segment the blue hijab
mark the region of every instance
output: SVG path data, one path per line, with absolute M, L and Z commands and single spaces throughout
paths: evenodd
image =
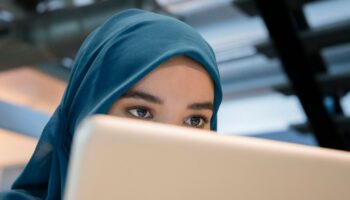
M 111 106 L 119 97 L 156 67 L 170 58 L 180 55 L 188 56 L 203 66 L 212 77 L 215 89 L 214 112 L 211 122 L 211 129 L 216 131 L 217 121 L 217 111 L 221 102 L 222 96 L 219 73 L 217 68 L 216 61 L 213 51 L 206 41 L 192 28 L 179 20 L 170 17 L 136 9 L 129 9 L 113 16 L 88 36 L 79 50 L 62 100 L 44 129 L 34 153 L 31 159 L 20 176 L 15 182 L 11 191 L 4 193 L 0 196 L 5 199 L 61 199 L 63 195 L 72 140 L 78 124 L 86 117 L 95 114 L 106 114 Z

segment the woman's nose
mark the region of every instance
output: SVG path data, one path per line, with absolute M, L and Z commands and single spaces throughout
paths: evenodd
M 156 121 L 158 122 L 171 125 L 175 125 L 179 126 L 183 125 L 181 118 L 182 117 L 178 117 L 173 115 L 168 115 L 170 116 L 164 116 L 160 119 Z

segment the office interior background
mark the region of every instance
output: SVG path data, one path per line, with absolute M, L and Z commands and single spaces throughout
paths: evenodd
M 139 8 L 175 17 L 194 27 L 212 46 L 216 55 L 222 83 L 224 98 L 219 114 L 218 129 L 219 134 L 257 137 L 306 145 L 317 146 L 339 149 L 349 149 L 350 137 L 349 129 L 350 97 L 350 1 L 342 0 L 284 0 L 276 4 L 261 0 L 89 0 L 0 0 L 0 191 L 8 188 L 23 167 L 33 151 L 43 128 L 61 99 L 79 46 L 87 35 L 114 13 L 129 8 Z M 274 13 L 282 12 L 282 16 L 277 21 Z

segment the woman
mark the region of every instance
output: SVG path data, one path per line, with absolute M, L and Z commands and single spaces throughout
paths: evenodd
M 61 102 L 43 131 L 36 149 L 31 159 L 18 179 L 14 183 L 12 190 L 1 194 L 0 197 L 4 199 L 60 199 L 63 195 L 72 140 L 77 126 L 86 117 L 97 113 L 128 117 L 197 128 L 216 130 L 217 113 L 222 97 L 220 80 L 214 54 L 211 48 L 201 36 L 189 26 L 173 18 L 153 13 L 135 9 L 131 9 L 117 14 L 88 36 L 82 45 L 77 55 L 66 90 Z

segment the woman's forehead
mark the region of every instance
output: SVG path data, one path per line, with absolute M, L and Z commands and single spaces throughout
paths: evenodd
M 194 99 L 212 101 L 214 96 L 214 89 L 213 82 L 210 76 L 202 66 L 192 60 L 185 57 L 178 57 L 169 60 L 158 67 L 147 75 L 141 80 L 132 87 L 131 90 L 136 90 L 150 93 L 156 96 L 162 97 L 165 99 L 175 99 L 179 100 Z

